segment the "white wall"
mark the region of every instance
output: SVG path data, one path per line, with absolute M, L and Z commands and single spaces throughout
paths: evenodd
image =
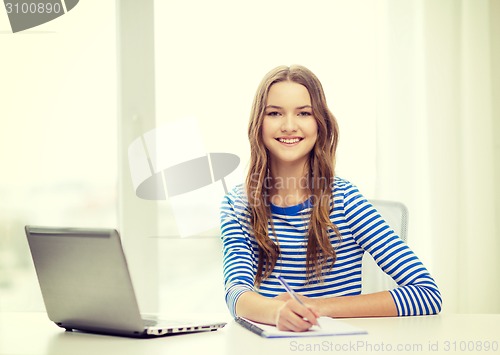
M 498 187 L 495 181 L 495 161 L 498 167 L 498 140 L 494 132 L 500 121 L 496 107 L 498 99 L 498 63 L 492 56 L 498 46 L 497 33 L 492 31 L 500 16 L 495 1 L 481 0 L 400 1 L 388 0 L 380 3 L 385 9 L 386 19 L 382 19 L 385 31 L 380 85 L 384 84 L 379 100 L 381 118 L 377 133 L 379 140 L 377 164 L 379 192 L 388 197 L 399 193 L 410 210 L 410 244 L 435 276 L 443 296 L 445 312 L 498 312 L 500 290 L 497 282 L 500 270 L 497 256 L 500 249 L 498 234 Z
M 496 1 L 497 2 L 491 2 L 489 24 L 491 31 L 491 63 L 500 63 L 500 42 L 494 39 L 500 38 L 500 21 L 497 20 L 500 16 L 500 2 Z M 492 79 L 492 114 L 494 118 L 493 123 L 494 127 L 493 134 L 496 137 L 500 137 L 500 67 L 497 65 L 492 65 L 491 71 Z M 496 139 L 494 142 L 494 152 L 495 160 L 494 165 L 495 169 L 495 173 L 494 177 L 495 181 L 500 181 L 500 139 Z M 496 205 L 496 234 L 500 233 L 500 188 L 497 188 L 495 197 Z
M 249 154 L 246 133 L 251 102 L 258 84 L 266 72 L 278 65 L 303 64 L 315 72 L 324 85 L 330 107 L 338 119 L 341 129 L 341 144 L 339 150 L 339 173 L 355 181 L 372 195 L 374 185 L 372 175 L 375 168 L 374 156 L 375 98 L 376 73 L 374 64 L 376 39 L 375 21 L 376 1 L 333 1 L 322 0 L 309 2 L 306 7 L 303 1 L 254 1 L 243 6 L 227 0 L 218 0 L 213 2 L 195 1 L 155 1 L 157 99 L 157 119 L 159 123 L 191 115 L 199 119 L 207 149 L 211 151 L 230 151 L 240 156 L 246 165 Z

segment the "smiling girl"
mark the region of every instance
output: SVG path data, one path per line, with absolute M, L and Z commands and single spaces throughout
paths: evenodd
M 394 232 L 353 184 L 335 175 L 335 155 L 338 139 L 338 124 L 328 108 L 321 83 L 311 71 L 301 66 L 281 67 L 272 70 L 263 79 L 257 91 L 252 108 L 248 132 L 251 149 L 250 168 L 244 185 L 238 185 L 224 198 L 221 209 L 221 228 L 224 256 L 223 263 L 227 305 L 232 315 L 244 317 L 258 322 L 276 325 L 280 330 L 305 331 L 315 324 L 319 316 L 344 317 L 393 316 L 435 314 L 441 310 L 441 296 L 437 286 L 427 270 L 411 250 Z M 364 252 L 370 253 L 381 268 L 397 282 L 398 287 L 393 290 L 361 295 L 361 263 Z M 300 303 L 288 295 L 277 279 L 278 274 L 282 276 L 300 296 Z

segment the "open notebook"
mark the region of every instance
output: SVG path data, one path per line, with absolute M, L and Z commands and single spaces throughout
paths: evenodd
M 263 324 L 251 321 L 241 317 L 236 318 L 236 322 L 245 328 L 263 337 L 270 338 L 302 337 L 325 336 L 353 335 L 362 334 L 366 334 L 368 333 L 364 330 L 340 320 L 327 317 L 323 317 L 317 318 L 321 328 L 314 326 L 309 330 L 305 332 L 301 332 L 281 331 L 275 326 Z

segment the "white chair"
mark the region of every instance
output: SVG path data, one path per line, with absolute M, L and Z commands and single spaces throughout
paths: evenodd
M 381 215 L 386 222 L 405 243 L 407 242 L 408 224 L 408 210 L 403 203 L 393 201 L 377 200 L 371 200 L 369 201 Z M 364 294 L 393 289 L 398 286 L 393 279 L 382 271 L 375 262 L 369 253 L 366 252 L 363 257 L 362 264 L 362 293 Z

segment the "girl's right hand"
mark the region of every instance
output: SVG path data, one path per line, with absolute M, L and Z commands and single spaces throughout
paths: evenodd
M 294 299 L 288 299 L 278 308 L 275 322 L 278 329 L 284 331 L 304 332 L 310 329 L 314 325 L 318 325 L 317 319 L 319 316 L 315 310 L 307 306 L 300 303 Z

